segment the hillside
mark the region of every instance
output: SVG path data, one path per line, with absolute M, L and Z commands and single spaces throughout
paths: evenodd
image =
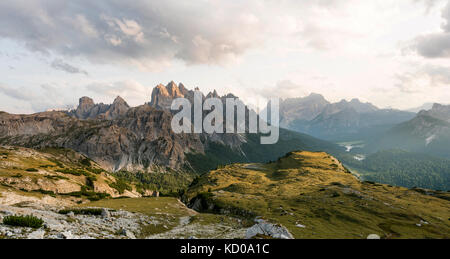
M 190 206 L 199 211 L 206 211 L 249 218 L 260 216 L 269 221 L 282 224 L 297 238 L 364 238 L 372 232 L 385 238 L 448 238 L 450 234 L 450 224 L 448 220 L 450 216 L 450 194 L 445 192 L 436 192 L 417 189 L 413 190 L 368 182 L 361 182 L 355 177 L 335 158 L 325 153 L 293 152 L 275 162 L 264 164 L 234 164 L 214 170 L 196 180 L 188 190 L 185 199 L 189 201 Z
M 98 164 L 84 156 L 71 150 L 50 148 L 41 150 L 35 150 L 26 148 L 2 146 L 0 149 L 0 190 L 15 193 L 20 196 L 32 196 L 39 197 L 46 195 L 69 204 L 86 202 L 90 200 L 97 200 L 109 197 L 117 197 L 122 196 L 135 197 L 139 197 L 146 194 L 151 195 L 154 191 L 141 189 L 137 192 L 135 187 L 122 182 L 118 179 L 101 168 Z

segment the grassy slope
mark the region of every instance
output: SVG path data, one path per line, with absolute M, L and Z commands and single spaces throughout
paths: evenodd
M 334 158 L 325 153 L 296 152 L 273 163 L 265 164 L 236 164 L 212 171 L 199 179 L 197 183 L 188 190 L 188 199 L 200 195 L 210 203 L 215 204 L 215 211 L 247 211 L 286 226 L 296 238 L 365 238 L 368 234 L 375 233 L 386 238 L 450 238 L 450 205 L 448 193 L 440 193 L 447 200 L 422 194 L 416 191 L 384 185 L 360 182 L 352 175 Z M 305 224 L 306 228 L 297 227 L 296 224 Z M 424 225 L 421 220 L 430 223 Z

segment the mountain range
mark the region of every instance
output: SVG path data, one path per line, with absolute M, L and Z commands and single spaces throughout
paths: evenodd
M 386 130 L 399 123 L 412 119 L 415 114 L 411 112 L 402 111 L 393 109 L 380 109 L 370 103 L 364 103 L 357 99 L 353 99 L 350 101 L 343 100 L 336 103 L 330 103 L 321 94 L 312 94 L 306 97 L 286 99 L 280 102 L 280 126 L 292 130 L 305 133 L 323 139 L 334 141 L 342 141 L 369 138 Z
M 130 107 L 121 97 L 117 97 L 112 104 L 97 104 L 89 97 L 80 98 L 78 107 L 70 111 L 55 111 L 24 115 L 9 114 L 4 112 L 0 113 L 0 144 L 21 146 L 33 148 L 60 147 L 72 149 L 95 161 L 106 170 L 115 172 L 123 170 L 130 171 L 153 171 L 157 168 L 166 168 L 190 171 L 210 169 L 222 164 L 240 161 L 262 162 L 274 159 L 285 153 L 298 149 L 315 150 L 324 150 L 332 152 L 339 152 L 340 148 L 334 144 L 319 140 L 309 136 L 284 130 L 280 131 L 280 140 L 277 144 L 269 146 L 260 145 L 258 136 L 253 134 L 175 134 L 171 129 L 171 122 L 173 115 L 169 108 L 173 99 L 179 97 L 193 98 L 194 91 L 186 89 L 183 84 L 176 85 L 173 81 L 166 85 L 157 85 L 152 92 L 152 100 L 148 103 L 135 107 Z M 206 95 L 202 94 L 203 98 L 214 96 L 219 97 L 216 90 Z M 219 98 L 236 98 L 232 93 Z M 210 162 L 205 168 L 205 160 Z M 195 163 L 201 158 L 201 163 Z

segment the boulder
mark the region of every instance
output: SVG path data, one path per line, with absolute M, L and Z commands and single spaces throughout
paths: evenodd
M 375 234 L 371 234 L 367 236 L 367 239 L 381 239 L 381 237 L 379 235 Z
M 121 235 L 125 236 L 130 239 L 136 239 L 135 235 L 133 234 L 134 233 L 126 229 L 122 229 L 120 232 Z
M 42 229 L 38 229 L 40 230 L 37 230 L 31 233 L 27 236 L 27 239 L 43 239 L 45 234 L 45 231 Z
M 64 231 L 66 232 L 62 232 L 57 235 L 58 238 L 63 239 L 72 239 L 74 238 L 71 232 L 72 231 Z
M 110 218 L 110 213 L 107 209 L 103 208 L 102 208 L 101 212 L 101 216 L 104 218 Z
M 248 239 L 252 238 L 258 235 L 262 235 L 271 237 L 277 239 L 295 239 L 292 235 L 286 228 L 279 224 L 275 224 L 269 223 L 261 219 L 257 219 L 256 222 L 258 223 L 253 226 L 247 229 L 246 236 L 247 240 Z

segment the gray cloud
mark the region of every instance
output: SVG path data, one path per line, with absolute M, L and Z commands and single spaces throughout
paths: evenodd
M 419 65 L 410 71 L 400 74 L 396 75 L 397 82 L 396 86 L 401 92 L 410 94 L 413 93 L 427 93 L 430 89 L 430 87 L 435 88 L 450 87 L 450 67 L 431 65 Z
M 21 89 L 11 88 L 0 84 L 0 93 L 1 93 L 12 98 L 23 101 L 28 101 L 33 100 L 35 96 L 28 91 L 23 91 L 23 89 Z
M 275 38 L 284 33 L 294 34 L 301 31 L 299 24 L 306 23 L 318 8 L 329 11 L 348 4 L 350 0 L 311 0 L 307 1 L 287 0 L 208 1 L 200 0 L 181 1 L 177 0 L 136 0 L 131 2 L 119 0 L 83 0 L 64 2 L 57 0 L 17 0 L 15 1 L 0 1 L 0 38 L 7 38 L 22 42 L 30 49 L 44 53 L 54 53 L 64 57 L 81 56 L 95 63 L 127 63 L 154 70 L 168 66 L 174 60 L 181 60 L 188 64 L 221 64 L 237 58 L 250 49 L 263 45 L 270 37 Z M 325 45 L 323 41 L 319 41 L 316 34 L 311 44 Z M 312 15 L 308 14 L 308 10 L 314 10 Z
M 119 0 L 84 0 L 65 2 L 57 0 L 16 0 L 18 1 L 0 1 L 0 37 L 23 41 L 29 49 L 45 53 L 55 53 L 67 56 L 83 56 L 96 63 L 121 63 L 125 62 L 151 68 L 165 65 L 174 59 L 180 59 L 188 63 L 219 63 L 242 54 L 248 49 L 262 43 L 265 27 L 258 13 L 258 5 L 256 1 L 249 1 L 249 4 L 233 2 L 199 1 L 180 2 L 175 0 L 151 1 L 138 0 L 131 3 Z
M 46 84 L 41 85 L 35 89 L 35 91 L 27 89 L 23 87 L 13 87 L 2 84 L 0 84 L 0 95 L 4 95 L 14 100 L 15 105 L 25 105 L 30 107 L 32 112 L 40 112 L 45 111 L 49 109 L 56 109 L 64 108 L 73 107 L 73 104 L 71 100 L 72 97 L 66 94 L 72 92 L 61 88 Z
M 51 67 L 57 70 L 65 71 L 65 72 L 73 74 L 83 74 L 87 76 L 88 74 L 87 72 L 83 70 L 65 62 L 61 59 L 55 59 L 51 64 L 50 63 Z
M 413 42 L 411 48 L 419 54 L 424 57 L 431 58 L 450 58 L 450 0 L 442 11 L 442 17 L 445 21 L 441 26 L 443 31 L 441 32 L 429 34 L 417 37 Z

